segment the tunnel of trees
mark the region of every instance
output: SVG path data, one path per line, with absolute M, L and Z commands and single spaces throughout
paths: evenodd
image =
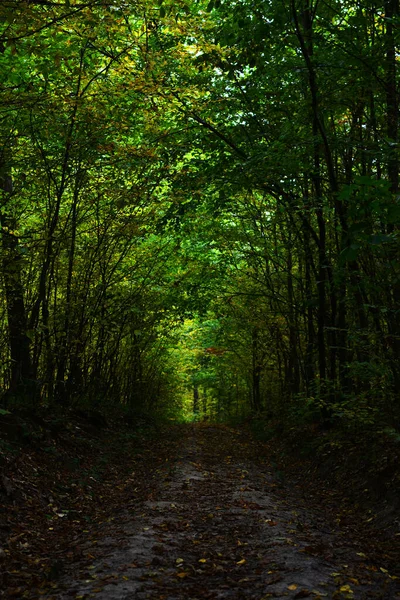
M 55 410 L 71 406 L 102 411 L 144 411 L 178 417 L 220 420 L 264 413 L 269 419 L 326 420 L 351 428 L 400 429 L 399 92 L 399 0 L 160 0 L 4 0 L 1 4 L 0 55 L 0 385 L 2 412 L 22 407 Z

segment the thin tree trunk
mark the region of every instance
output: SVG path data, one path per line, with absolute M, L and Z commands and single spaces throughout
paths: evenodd
M 62 404 L 68 401 L 66 394 L 65 378 L 67 362 L 67 353 L 70 348 L 70 333 L 71 311 L 72 289 L 72 284 L 75 254 L 76 241 L 77 219 L 77 206 L 79 191 L 79 187 L 76 183 L 72 207 L 71 218 L 71 239 L 68 260 L 68 270 L 66 286 L 65 315 L 62 340 L 59 355 L 57 371 L 57 388 L 56 392 L 57 398 Z
M 252 399 L 253 411 L 258 412 L 261 408 L 261 393 L 260 389 L 261 371 L 261 367 L 259 359 L 259 347 L 258 330 L 255 326 L 252 333 Z
M 32 388 L 32 366 L 30 354 L 30 340 L 27 334 L 27 323 L 22 280 L 22 266 L 21 262 L 22 256 L 19 246 L 18 236 L 15 232 L 17 224 L 14 218 L 10 216 L 11 210 L 4 210 L 9 204 L 13 189 L 10 171 L 4 153 L 0 157 L 0 191 L 2 198 L 1 204 L 4 208 L 0 214 L 2 261 L 2 272 L 5 290 L 8 325 L 8 336 L 11 362 L 9 387 L 8 394 L 17 396 L 21 392 L 22 396 L 28 387 Z
M 195 416 L 197 416 L 199 412 L 199 389 L 197 384 L 195 382 L 193 385 L 193 412 Z

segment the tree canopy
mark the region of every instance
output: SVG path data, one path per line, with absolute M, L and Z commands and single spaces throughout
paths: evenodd
M 351 427 L 387 428 L 395 432 L 399 424 L 400 355 L 399 168 L 399 0 L 330 0 L 212 1 L 5 0 L 0 7 L 0 217 L 1 229 L 0 379 L 2 406 L 80 406 L 104 410 L 149 411 L 219 419 L 242 417 L 252 412 L 267 414 L 268 418 L 321 419 Z

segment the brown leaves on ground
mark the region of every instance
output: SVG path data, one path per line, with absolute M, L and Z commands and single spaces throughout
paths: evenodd
M 0 497 L 0 596 L 14 598 L 59 597 L 59 581 L 69 577 L 73 565 L 80 578 L 72 593 L 76 599 L 92 594 L 105 599 L 109 589 L 138 582 L 152 590 L 148 597 L 167 600 L 170 595 L 185 598 L 247 597 L 259 600 L 282 594 L 291 598 L 357 598 L 362 586 L 375 590 L 370 597 L 388 597 L 378 593 L 380 585 L 393 586 L 397 582 L 394 566 L 399 555 L 399 545 L 392 542 L 390 551 L 364 527 L 360 527 L 357 513 L 336 489 L 319 488 L 317 479 L 289 478 L 284 486 L 269 473 L 270 463 L 266 447 L 252 441 L 245 433 L 222 427 L 184 426 L 153 431 L 150 437 L 121 427 L 121 422 L 97 428 L 83 417 L 71 417 L 54 436 L 43 426 L 39 437 L 18 450 L 12 444 L 3 452 Z M 302 582 L 299 575 L 307 560 L 319 565 L 338 564 L 325 572 L 325 589 Z M 123 546 L 131 536 L 140 544 L 151 543 L 146 555 L 132 556 L 126 564 Z M 326 527 L 336 528 L 335 537 L 323 533 Z M 289 555 L 293 567 L 285 563 Z M 311 505 L 313 522 L 308 519 Z M 301 462 L 295 466 L 301 472 Z
M 135 509 L 137 502 L 149 493 L 156 468 L 167 460 L 176 442 L 175 435 L 169 435 L 167 447 L 162 439 L 146 441 L 148 434 L 137 432 L 118 422 L 98 428 L 86 415 L 69 414 L 55 432 L 54 421 L 21 419 L 28 436 L 22 440 L 20 435 L 10 440 L 5 434 L 0 449 L 0 597 L 28 598 L 43 594 L 56 587 L 56 582 L 64 573 L 65 558 L 69 564 L 87 562 L 89 566 L 94 557 L 85 550 L 88 541 L 93 542 L 93 526 L 111 519 L 118 506 L 130 506 Z

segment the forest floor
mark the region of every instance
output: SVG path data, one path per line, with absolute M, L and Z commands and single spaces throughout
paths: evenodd
M 142 600 L 251 599 L 284 598 L 391 599 L 400 598 L 400 537 L 392 527 L 383 533 L 374 528 L 372 517 L 340 500 L 340 495 L 321 489 L 317 480 L 308 481 L 302 472 L 283 475 L 271 459 L 269 447 L 251 439 L 248 432 L 227 427 L 198 424 L 164 427 L 151 436 L 104 433 L 99 436 L 74 423 L 75 432 L 60 432 L 62 441 L 41 440 L 40 448 L 29 448 L 13 457 L 6 455 L 3 465 L 0 523 L 0 597 L 13 598 Z

